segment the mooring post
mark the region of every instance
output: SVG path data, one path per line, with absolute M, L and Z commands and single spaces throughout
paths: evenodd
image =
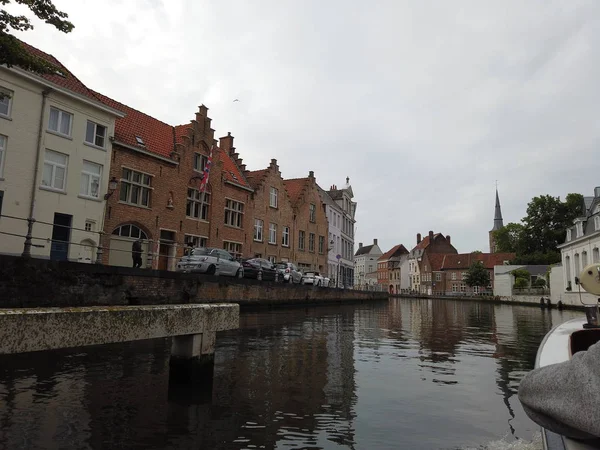
M 174 381 L 187 383 L 192 382 L 205 383 L 212 382 L 214 367 L 214 356 L 216 336 L 216 332 L 212 331 L 207 331 L 199 334 L 176 336 L 172 338 L 170 365 L 170 378 Z

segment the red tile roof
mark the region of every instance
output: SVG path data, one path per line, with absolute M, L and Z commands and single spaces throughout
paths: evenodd
M 106 105 L 126 113 L 125 118 L 117 118 L 115 125 L 115 140 L 130 146 L 138 148 L 170 159 L 174 148 L 174 127 L 99 93 L 95 93 L 102 101 Z M 144 143 L 144 146 L 138 143 L 136 136 L 140 137 Z
M 442 267 L 446 254 L 429 254 L 427 255 L 429 263 L 431 267 L 431 271 L 440 271 Z
M 428 234 L 424 239 L 420 240 L 422 241 L 416 245 L 413 249 L 413 250 L 420 249 L 425 249 L 430 245 L 430 241 L 429 236 Z M 435 233 L 433 236 L 435 240 L 436 237 L 441 235 L 441 233 Z
M 187 130 L 191 127 L 187 124 L 185 125 L 178 125 L 174 127 L 175 138 L 175 142 L 179 144 L 183 144 L 183 136 L 187 136 L 188 132 Z
M 446 254 L 441 269 L 443 270 L 468 268 L 474 261 L 482 261 L 485 268 L 490 269 L 497 265 L 503 265 L 504 261 L 510 261 L 517 256 L 513 253 L 470 253 L 466 254 Z
M 290 179 L 284 180 L 284 184 L 289 197 L 294 206 L 299 200 L 301 195 L 304 190 L 308 185 L 309 179 L 307 176 L 306 178 L 302 178 Z
M 409 253 L 407 249 L 401 244 L 395 246 L 387 252 L 378 258 L 379 261 L 386 261 L 388 260 L 398 252 L 400 254 L 405 254 Z
M 256 189 L 262 182 L 269 169 L 267 168 L 268 169 L 263 169 L 254 171 L 250 171 L 247 175 L 247 178 L 249 182 L 253 189 Z
M 223 163 L 223 167 L 222 172 L 224 180 L 240 185 L 247 188 L 252 189 L 252 188 L 237 164 L 236 163 L 227 152 L 219 148 L 218 155 L 219 153 L 219 157 Z

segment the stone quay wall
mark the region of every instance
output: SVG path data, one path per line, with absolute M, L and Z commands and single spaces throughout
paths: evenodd
M 24 259 L 20 257 L 0 255 L 0 308 L 99 306 L 210 303 L 238 303 L 242 309 L 267 307 L 296 306 L 387 300 L 389 294 L 378 292 L 369 292 L 310 286 L 284 284 L 253 280 L 121 267 L 37 259 Z
M 531 306 L 541 306 L 540 300 L 543 297 L 545 301 L 545 307 L 549 306 L 547 302 L 550 297 L 547 295 L 516 295 L 508 297 L 506 296 L 463 296 L 461 295 L 453 296 L 416 294 L 395 294 L 389 296 L 393 298 L 411 298 L 424 299 L 447 300 L 472 301 L 495 303 L 513 304 Z M 581 304 L 562 302 L 561 306 L 554 302 L 550 303 L 551 308 L 578 309 L 584 309 Z

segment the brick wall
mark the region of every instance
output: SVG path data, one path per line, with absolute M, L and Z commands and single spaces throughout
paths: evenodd
M 7 308 L 36 307 L 58 307 L 148 304 L 175 304 L 229 302 L 239 303 L 242 307 L 333 303 L 345 301 L 365 301 L 386 299 L 387 295 L 382 293 L 260 282 L 255 280 L 202 276 L 172 272 L 52 261 L 37 259 L 26 260 L 19 257 L 0 255 L 0 307 Z

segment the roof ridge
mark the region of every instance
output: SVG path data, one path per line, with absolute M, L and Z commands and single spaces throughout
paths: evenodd
M 142 114 L 156 121 L 173 128 L 173 129 L 177 126 L 174 126 L 157 118 L 146 113 L 136 108 L 130 106 L 124 103 L 106 95 L 88 88 L 92 94 L 96 96 L 98 95 L 116 103 L 118 103 L 123 106 L 132 110 L 140 114 Z M 99 100 L 103 102 L 102 98 Z

